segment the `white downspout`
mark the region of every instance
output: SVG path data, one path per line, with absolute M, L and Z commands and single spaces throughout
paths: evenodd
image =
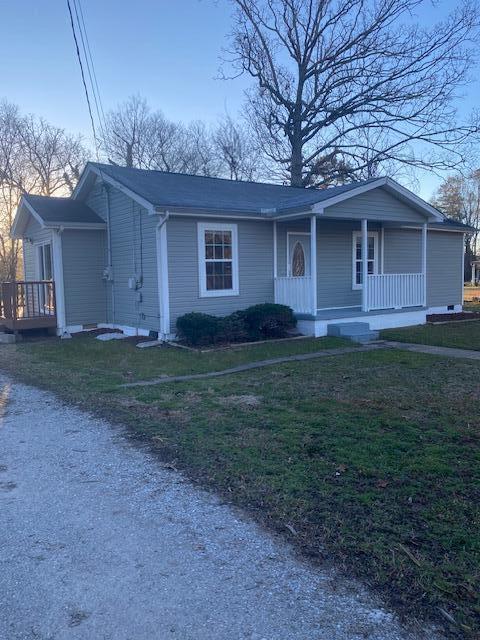
M 169 218 L 170 213 L 167 210 L 156 225 L 156 240 L 157 262 L 158 289 L 159 301 L 159 339 L 167 340 L 170 332 L 169 284 L 168 273 L 167 229 L 166 224 Z

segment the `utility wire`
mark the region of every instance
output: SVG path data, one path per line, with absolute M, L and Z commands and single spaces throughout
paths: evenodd
M 84 88 L 89 114 L 91 122 L 95 145 L 96 151 L 97 161 L 99 160 L 98 147 L 98 143 L 95 126 L 89 95 L 82 61 L 80 51 L 76 34 L 72 11 L 71 9 L 70 0 L 67 0 L 67 5 L 69 13 L 72 32 L 75 44 L 76 52 L 81 72 L 81 75 Z
M 84 19 L 83 12 L 80 0 L 73 0 L 74 9 L 80 35 L 83 52 L 83 56 L 86 62 L 87 69 L 99 124 L 102 136 L 104 136 L 105 126 L 105 118 L 93 61 Z
M 93 60 L 88 35 L 86 28 L 81 1 L 82 0 L 77 0 L 80 12 L 80 14 L 86 41 L 88 53 L 90 58 L 93 75 L 94 80 L 99 102 L 102 115 L 103 124 L 105 125 L 106 120 L 102 101 Z

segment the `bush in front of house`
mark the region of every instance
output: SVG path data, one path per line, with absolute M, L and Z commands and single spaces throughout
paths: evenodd
M 290 307 L 271 303 L 266 303 L 253 306 L 231 314 L 225 317 L 219 317 L 203 313 L 193 312 L 183 315 L 177 319 L 177 328 L 179 337 L 191 346 L 198 346 L 226 342 L 232 343 L 253 340 L 285 337 L 296 325 L 296 319 Z
M 248 332 L 251 338 L 258 339 L 278 338 L 285 337 L 289 331 L 295 328 L 297 321 L 291 308 L 287 306 L 271 303 L 264 303 L 252 306 L 240 312 L 239 312 L 245 323 Z
M 222 334 L 222 319 L 212 315 L 196 312 L 192 312 L 179 317 L 176 324 L 180 338 L 190 345 L 195 346 L 210 344 L 217 342 Z

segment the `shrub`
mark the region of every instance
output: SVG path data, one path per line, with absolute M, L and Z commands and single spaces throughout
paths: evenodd
M 249 334 L 253 338 L 272 338 L 285 337 L 288 331 L 296 326 L 296 319 L 291 308 L 284 305 L 269 303 L 265 303 L 252 306 L 238 313 L 244 321 Z
M 193 346 L 197 346 L 216 342 L 222 334 L 222 319 L 211 315 L 195 312 L 191 312 L 178 318 L 176 323 L 180 338 L 184 339 L 187 343 Z
M 221 330 L 224 342 L 241 342 L 249 339 L 249 334 L 244 320 L 240 312 L 235 312 L 223 318 L 220 318 Z
M 194 312 L 183 315 L 177 319 L 177 326 L 179 337 L 185 340 L 189 345 L 196 346 L 212 344 L 219 342 L 239 342 L 251 339 L 273 338 L 286 336 L 288 331 L 296 326 L 296 320 L 291 309 L 286 306 L 266 303 L 253 306 L 225 317 L 218 317 L 202 313 Z

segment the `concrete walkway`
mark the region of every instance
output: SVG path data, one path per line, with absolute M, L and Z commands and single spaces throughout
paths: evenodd
M 463 349 L 413 343 L 408 343 L 393 341 L 384 341 L 383 344 L 388 347 L 404 350 L 439 356 L 476 360 L 480 360 L 480 351 L 476 350 L 469 350 Z
M 299 361 L 304 361 L 312 359 L 376 350 L 386 347 L 382 341 L 381 343 L 374 343 L 360 346 L 323 350 L 309 353 L 287 356 L 250 362 L 223 370 L 203 373 L 177 376 L 165 376 L 148 380 L 122 384 L 118 386 L 125 388 L 151 386 L 163 383 L 181 382 L 191 380 L 218 377 L 284 363 Z
M 147 452 L 129 443 L 122 430 L 59 402 L 53 395 L 0 378 L 0 639 L 13 640 L 414 640 L 439 638 L 428 628 L 410 634 L 360 584 L 342 579 L 329 568 L 315 568 L 295 558 L 287 544 L 263 531 L 245 516 L 192 485 L 177 472 L 168 470 Z

